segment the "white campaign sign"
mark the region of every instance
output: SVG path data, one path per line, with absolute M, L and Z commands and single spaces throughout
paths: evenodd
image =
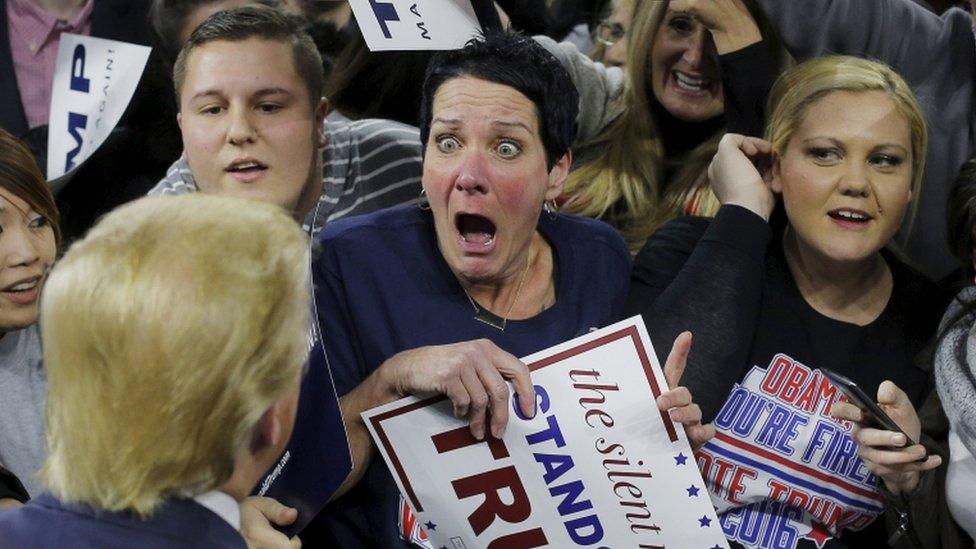
M 459 549 L 514 547 L 712 548 L 728 546 L 682 427 L 656 408 L 655 397 L 668 388 L 640 316 L 635 317 L 522 359 L 529 366 L 537 394 L 538 412 L 531 420 L 513 412 L 503 438 L 478 441 L 471 435 L 466 422 L 453 417 L 451 404 L 445 397 L 407 398 L 363 413 L 363 417 L 403 495 L 417 513 L 432 546 Z
M 469 0 L 348 0 L 370 51 L 397 50 L 444 50 L 461 48 L 469 39 L 481 33 L 481 27 Z
M 151 51 L 148 47 L 115 41 L 66 33 L 61 35 L 59 45 L 53 83 L 49 125 L 47 177 L 49 181 L 57 179 L 83 163 L 105 140 L 116 126 L 129 103 L 139 82 Z

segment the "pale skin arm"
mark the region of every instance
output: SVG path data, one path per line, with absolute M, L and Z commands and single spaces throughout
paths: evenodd
M 858 454 L 871 472 L 881 478 L 888 490 L 894 494 L 911 493 L 918 485 L 921 472 L 935 468 L 941 464 L 941 456 L 931 455 L 919 462 L 928 453 L 922 444 L 908 445 L 904 434 L 865 426 L 861 423 L 865 416 L 860 408 L 848 402 L 839 402 L 832 407 L 831 416 L 838 419 L 854 422 L 855 426 L 852 435 L 858 446 Z M 877 398 L 879 405 L 904 432 L 915 441 L 919 440 L 921 429 L 919 418 L 907 395 L 891 381 L 885 381 L 879 386 Z
M 711 34 L 717 50 L 720 55 L 739 50 L 762 40 L 761 32 L 742 0 L 672 0 L 669 5 L 670 10 L 688 12 L 703 24 Z

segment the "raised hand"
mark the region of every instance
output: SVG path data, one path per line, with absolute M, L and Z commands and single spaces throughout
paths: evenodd
M 758 138 L 729 133 L 723 137 L 708 169 L 708 176 L 715 194 L 722 204 L 734 204 L 747 208 L 768 221 L 775 204 L 775 197 L 769 185 L 770 172 L 768 168 L 771 162 L 772 146 L 769 142 Z
M 682 424 L 693 450 L 696 451 L 715 435 L 714 426 L 710 424 L 706 425 L 701 424 L 702 413 L 700 407 L 693 402 L 693 398 L 689 390 L 685 387 L 678 385 L 685 369 L 692 342 L 692 333 L 687 331 L 680 334 L 674 342 L 664 368 L 665 377 L 671 389 L 657 397 L 657 405 L 660 411 L 668 411 L 670 418 Z
M 670 0 L 669 9 L 689 13 L 704 25 L 711 34 L 717 50 L 720 55 L 735 51 L 762 40 L 762 35 L 758 26 L 742 0 Z

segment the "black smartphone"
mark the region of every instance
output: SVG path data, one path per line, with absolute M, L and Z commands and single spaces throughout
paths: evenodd
M 864 414 L 864 421 L 871 426 L 903 434 L 907 441 L 906 447 L 918 444 L 894 422 L 873 399 L 866 394 L 854 381 L 843 375 L 821 366 L 820 371 L 839 389 L 848 397 L 849 401 L 860 408 Z

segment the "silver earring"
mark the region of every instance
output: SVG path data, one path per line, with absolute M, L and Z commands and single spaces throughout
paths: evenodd
M 554 199 L 549 201 L 545 201 L 543 205 L 543 210 L 548 217 L 553 221 L 556 217 L 557 213 L 557 209 Z
M 418 206 L 421 210 L 426 211 L 430 210 L 430 206 L 427 197 L 426 192 L 426 188 L 422 187 L 419 195 L 418 202 Z

